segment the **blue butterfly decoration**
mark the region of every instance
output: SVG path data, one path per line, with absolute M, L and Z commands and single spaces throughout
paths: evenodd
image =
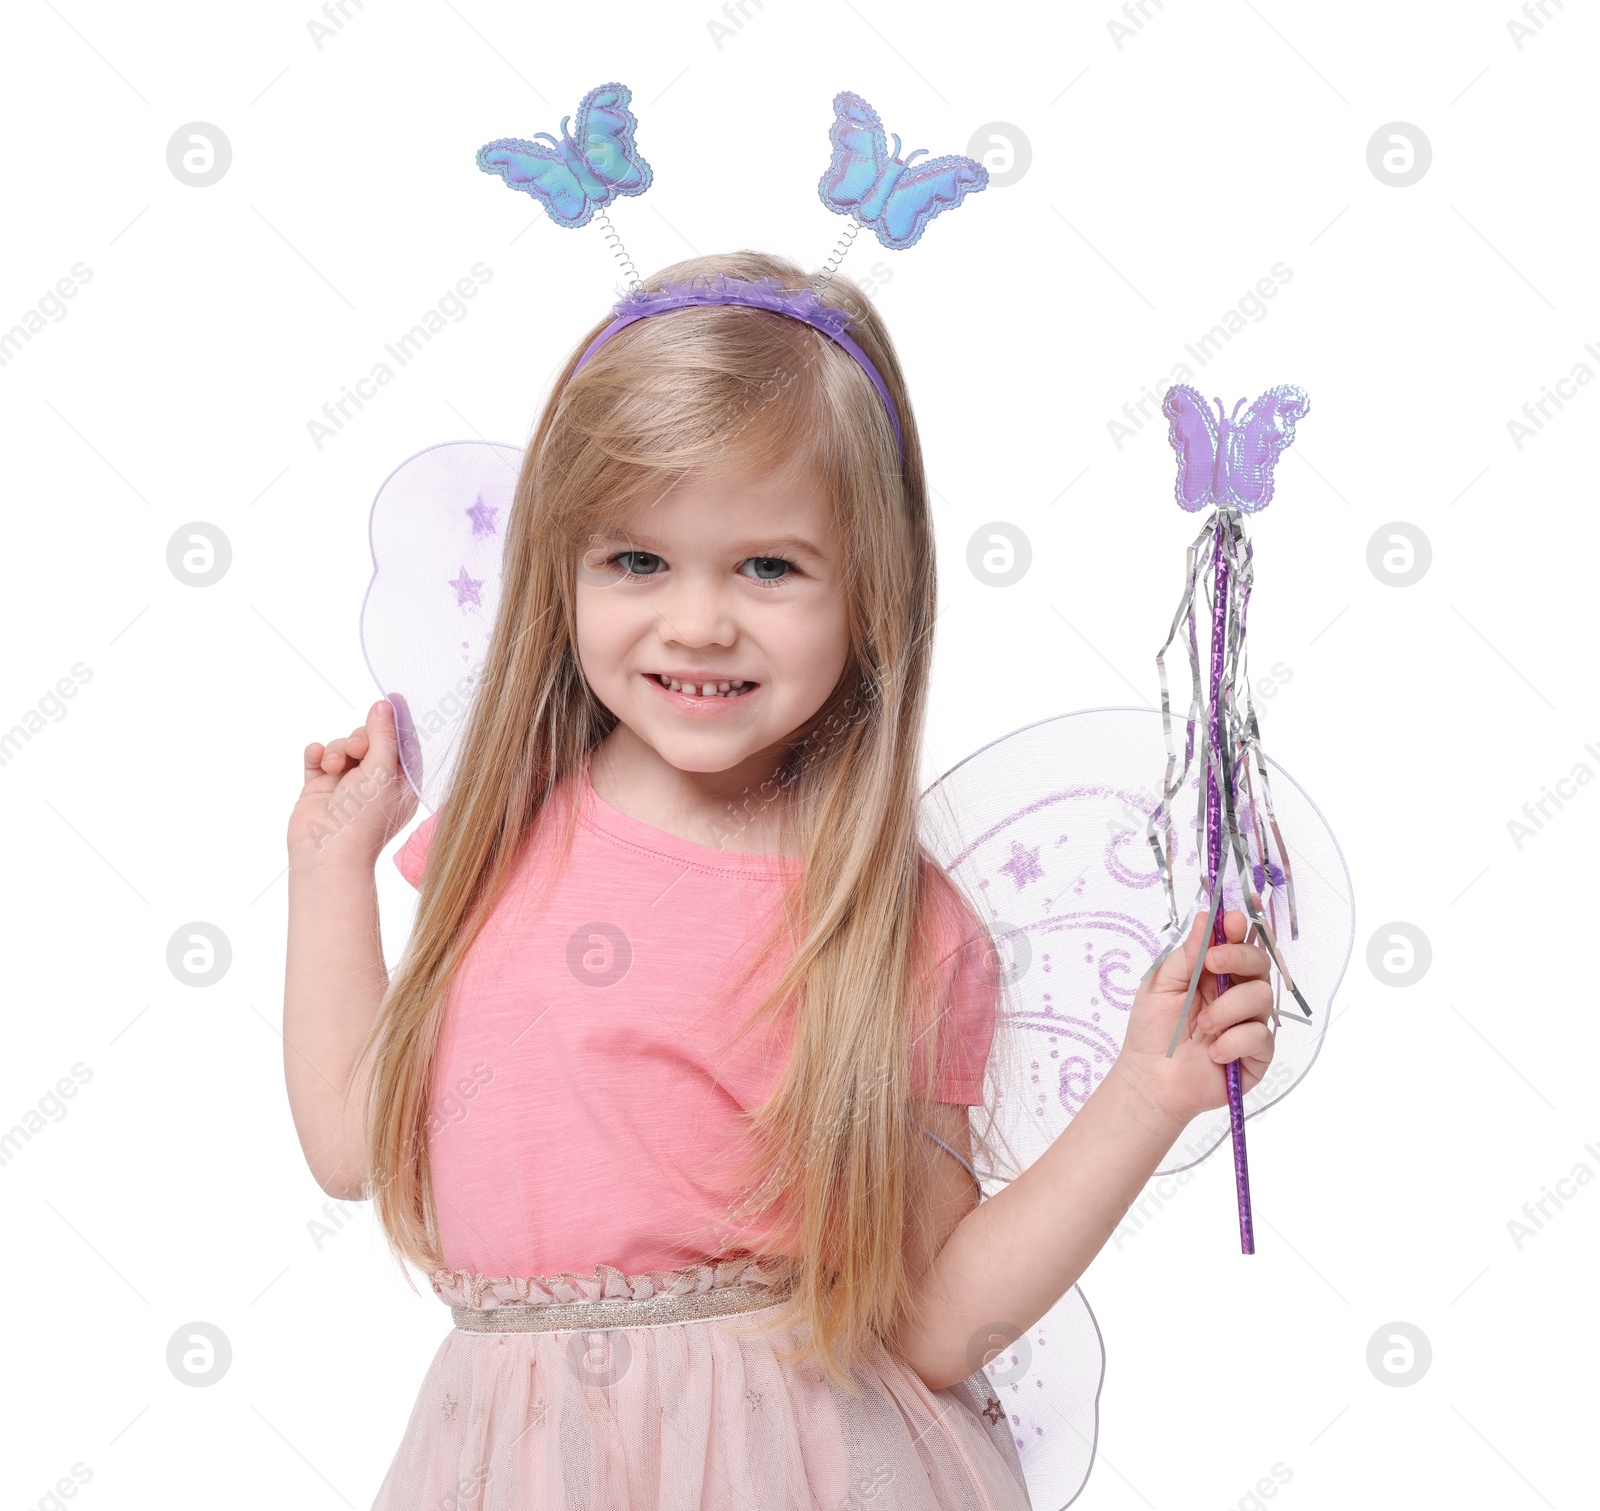
M 1178 457 L 1176 501 L 1190 513 L 1211 506 L 1255 513 L 1269 504 L 1273 495 L 1273 470 L 1280 453 L 1294 441 L 1294 424 L 1308 412 L 1309 400 L 1303 389 L 1285 384 L 1264 392 L 1239 419 L 1243 399 L 1238 400 L 1231 415 L 1225 412 L 1221 399 L 1214 400 L 1216 411 L 1193 387 L 1180 384 L 1169 389 L 1163 400 L 1163 413 L 1170 419 L 1169 440 Z
M 843 91 L 834 98 L 835 120 L 829 132 L 834 148 L 831 162 L 819 181 L 819 194 L 829 210 L 853 216 L 861 225 L 872 228 L 883 246 L 899 250 L 917 243 L 929 221 L 946 208 L 958 206 L 969 193 L 983 190 L 989 181 L 984 165 L 965 156 L 947 155 L 912 165 L 928 149 L 918 149 L 901 159 L 901 137 L 894 135 L 894 153 L 889 152 L 882 123 L 870 104 L 853 92 Z
M 652 170 L 639 154 L 633 137 L 638 122 L 628 108 L 632 92 L 619 83 L 606 83 L 588 91 L 578 106 L 576 132 L 568 133 L 569 116 L 562 119 L 560 140 L 546 133 L 534 133 L 538 140 L 500 139 L 479 149 L 476 159 L 481 170 L 501 176 L 507 186 L 533 195 L 557 225 L 574 228 L 586 225 L 595 211 L 609 205 L 616 196 L 639 196 L 651 186 Z

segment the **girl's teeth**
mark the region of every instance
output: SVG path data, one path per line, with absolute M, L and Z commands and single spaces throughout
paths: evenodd
M 737 696 L 748 684 L 744 679 L 698 684 L 680 682 L 674 679 L 660 677 L 656 679 L 675 691 L 679 691 L 692 696 Z

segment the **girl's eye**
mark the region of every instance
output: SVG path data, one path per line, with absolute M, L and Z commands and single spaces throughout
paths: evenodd
M 643 579 L 659 575 L 664 568 L 664 561 L 659 555 L 641 550 L 626 550 L 609 557 L 609 563 L 618 566 L 626 579 Z M 751 557 L 741 564 L 741 568 L 750 567 L 755 570 L 747 576 L 761 586 L 775 586 L 796 569 L 793 563 L 784 558 L 770 557 Z
M 646 577 L 658 574 L 661 558 L 655 554 L 642 551 L 623 551 L 613 556 L 610 562 L 620 565 L 626 577 Z
M 763 586 L 775 585 L 794 569 L 794 564 L 783 558 L 769 557 L 752 557 L 743 565 L 752 565 L 757 569 L 753 580 Z

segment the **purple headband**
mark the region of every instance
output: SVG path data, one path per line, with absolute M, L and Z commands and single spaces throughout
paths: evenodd
M 719 274 L 712 277 L 701 275 L 684 282 L 665 282 L 658 291 L 636 289 L 623 296 L 613 308 L 616 318 L 595 337 L 572 370 L 575 377 L 608 339 L 639 319 L 690 306 L 738 305 L 773 312 L 805 323 L 826 335 L 850 355 L 873 383 L 888 413 L 903 462 L 904 444 L 897 410 L 887 386 L 872 361 L 848 333 L 849 312 L 823 303 L 813 288 L 789 288 L 770 276 L 752 282 Z

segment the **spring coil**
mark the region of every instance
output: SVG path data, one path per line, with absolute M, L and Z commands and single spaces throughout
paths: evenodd
M 594 219 L 598 222 L 608 247 L 619 264 L 631 290 L 643 290 L 643 283 L 638 271 L 604 209 L 595 211 Z
M 848 225 L 825 263 L 822 271 L 813 285 L 814 291 L 819 295 L 825 291 L 844 260 L 855 238 L 863 227 L 852 217 Z

